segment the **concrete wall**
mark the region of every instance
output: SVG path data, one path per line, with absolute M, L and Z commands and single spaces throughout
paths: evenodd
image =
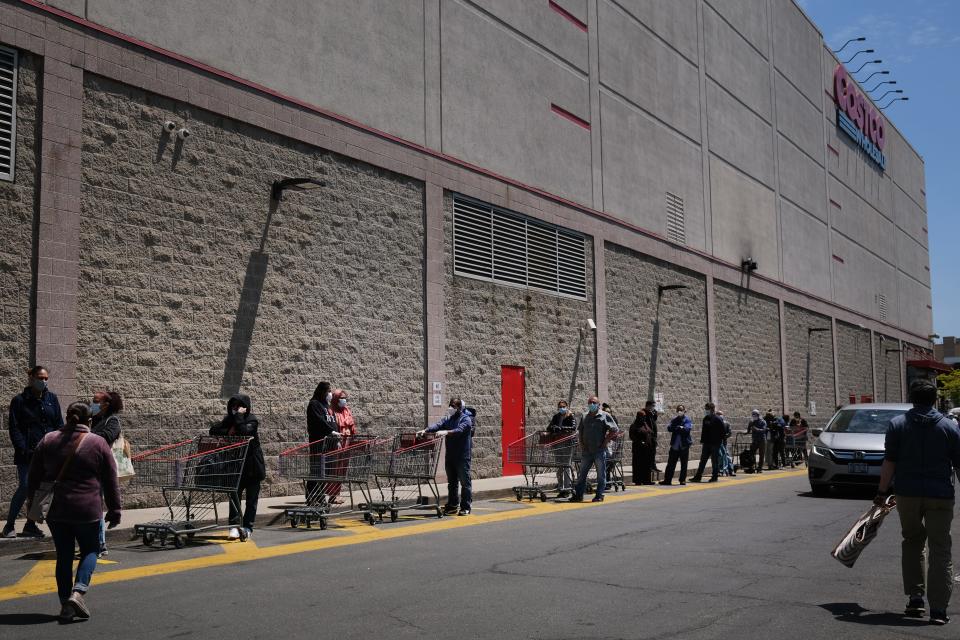
M 875 334 L 874 347 L 875 351 L 874 360 L 876 371 L 877 391 L 876 402 L 901 402 L 905 400 L 902 387 L 901 370 L 901 358 L 903 354 L 897 351 L 902 349 L 902 344 L 894 338 L 880 334 Z
M 785 310 L 787 381 L 788 393 L 787 412 L 792 415 L 794 411 L 800 411 L 808 420 L 811 425 L 822 426 L 833 416 L 835 405 L 833 346 L 830 318 L 787 304 Z M 816 406 L 816 416 L 811 413 L 811 402 Z
M 837 343 L 839 404 L 846 404 L 849 400 L 849 396 L 855 396 L 858 402 L 863 395 L 874 396 L 870 330 L 868 330 L 841 322 L 837 322 Z
M 121 32 L 193 58 L 291 96 L 587 206 L 602 209 L 624 221 L 659 234 L 666 234 L 665 193 L 683 197 L 686 216 L 686 245 L 736 265 L 749 256 L 758 262 L 760 274 L 878 319 L 877 294 L 889 297 L 887 321 L 923 337 L 931 332 L 923 161 L 892 126 L 888 126 L 887 171 L 881 173 L 838 129 L 830 94 L 836 61 L 816 28 L 793 0 L 676 0 L 672 2 L 569 0 L 560 3 L 570 18 L 546 3 L 499 0 L 427 0 L 291 3 L 280 9 L 251 0 L 205 2 L 128 0 L 51 0 L 56 5 Z M 554 105 L 582 120 L 583 127 L 553 111 Z

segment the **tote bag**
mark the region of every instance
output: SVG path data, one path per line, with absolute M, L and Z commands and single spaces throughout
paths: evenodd
M 836 546 L 831 555 L 845 566 L 852 568 L 862 552 L 871 541 L 875 538 L 884 519 L 896 506 L 892 496 L 887 498 L 883 505 L 874 505 L 857 520 L 845 536 Z
M 114 442 L 111 448 L 116 463 L 118 479 L 129 479 L 135 476 L 135 470 L 132 462 L 131 449 L 129 444 L 122 433 Z

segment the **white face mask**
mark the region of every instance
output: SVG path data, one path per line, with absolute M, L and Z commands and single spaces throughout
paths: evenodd
M 446 415 L 447 417 L 451 417 L 455 415 L 457 411 L 455 407 L 451 406 L 447 408 Z
M 342 398 L 338 400 L 338 404 L 339 408 L 345 408 L 347 405 L 347 400 L 344 398 Z
M 330 404 L 332 400 L 333 396 L 332 392 L 328 392 L 326 395 L 325 400 L 326 404 Z

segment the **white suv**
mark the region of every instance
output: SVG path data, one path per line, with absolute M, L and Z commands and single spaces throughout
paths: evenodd
M 884 446 L 885 434 L 892 419 L 905 413 L 912 408 L 911 404 L 892 403 L 849 404 L 837 412 L 824 429 L 813 429 L 812 434 L 816 437 L 812 444 L 808 461 L 808 476 L 812 492 L 816 495 L 825 495 L 831 486 L 876 486 L 879 482 L 880 469 L 884 456 Z

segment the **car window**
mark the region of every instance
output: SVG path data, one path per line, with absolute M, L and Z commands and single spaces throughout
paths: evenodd
M 825 430 L 831 432 L 880 434 L 885 433 L 892 419 L 905 413 L 903 409 L 849 409 L 840 411 L 834 418 Z

